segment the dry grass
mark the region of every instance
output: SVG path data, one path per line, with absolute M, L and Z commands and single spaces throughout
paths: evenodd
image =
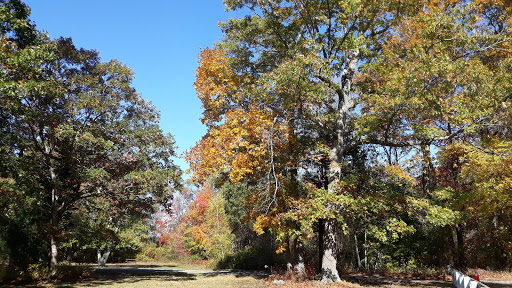
M 480 269 L 478 269 L 479 275 L 481 279 L 490 278 L 494 279 L 498 279 L 512 281 L 512 272 L 506 271 L 495 271 Z M 475 272 L 474 269 L 468 269 L 467 273 L 469 273 L 466 275 L 474 276 Z
M 55 283 L 42 283 L 25 287 L 40 288 L 44 287 L 53 288 L 63 288 L 80 287 L 84 288 L 99 287 L 142 288 L 178 287 L 182 288 L 195 287 L 201 288 L 206 287 L 219 287 L 223 288 L 236 287 L 248 287 L 261 288 L 266 287 L 283 288 L 287 287 L 294 288 L 323 288 L 327 287 L 362 288 L 387 287 L 398 288 L 420 288 L 451 287 L 449 282 L 436 281 L 436 279 L 426 280 L 414 280 L 417 278 L 392 275 L 383 276 L 375 275 L 346 274 L 342 276 L 347 280 L 339 283 L 323 284 L 316 281 L 299 282 L 287 279 L 280 283 L 274 283 L 274 277 L 268 277 L 260 273 L 242 272 L 214 271 L 208 270 L 204 263 L 137 263 L 115 265 L 109 264 L 108 269 L 94 270 L 88 270 L 78 282 L 65 282 L 67 279 L 63 278 L 63 282 Z
M 86 281 L 79 283 L 44 286 L 54 288 L 81 287 L 85 288 L 96 287 L 129 288 L 158 288 L 162 287 L 191 288 L 195 287 L 199 288 L 212 287 L 220 287 L 224 288 L 237 287 L 256 287 L 267 287 L 264 281 L 248 276 L 224 275 L 217 275 L 213 276 L 209 275 L 183 274 L 179 275 L 159 276 L 156 277 L 150 276 L 136 276 L 119 279 L 101 279 L 89 281 Z
M 215 273 L 205 274 L 183 273 L 179 272 L 175 273 L 139 273 L 120 274 L 116 273 L 108 274 L 94 277 L 94 279 L 90 279 L 76 283 L 67 283 L 39 285 L 33 288 L 45 287 L 52 288 L 62 288 L 77 287 L 82 288 L 101 287 L 124 288 L 148 288 L 173 287 L 188 288 L 196 287 L 200 288 L 211 287 L 220 287 L 225 288 L 234 287 L 261 288 L 265 287 L 282 288 L 330 288 L 334 287 L 351 288 L 372 288 L 381 287 L 404 288 L 420 288 L 451 287 L 451 285 L 446 285 L 433 282 L 417 283 L 412 282 L 402 283 L 363 283 L 359 284 L 344 281 L 339 283 L 322 284 L 316 281 L 299 282 L 285 279 L 284 283 L 273 283 L 273 279 L 261 279 L 257 276 L 251 276 L 231 274 L 221 274 Z
M 417 284 L 419 283 L 402 284 L 361 285 L 344 281 L 339 283 L 322 284 L 315 281 L 302 282 L 290 281 L 286 281 L 281 284 L 274 284 L 272 281 L 259 279 L 249 276 L 225 275 L 196 275 L 189 277 L 160 277 L 156 278 L 146 277 L 130 277 L 121 279 L 99 280 L 84 281 L 79 283 L 51 284 L 32 286 L 30 288 L 40 288 L 44 287 L 51 288 L 69 288 L 73 287 L 82 288 L 101 287 L 124 288 L 161 288 L 165 287 L 188 288 L 201 288 L 214 287 L 229 288 L 233 287 L 250 288 L 262 288 L 266 287 L 279 288 L 331 288 L 335 287 L 346 288 L 375 288 L 379 287 L 400 288 L 423 288 L 446 287 L 452 287 L 449 285 L 445 286 L 436 284 Z
M 137 268 L 165 268 L 181 270 L 204 270 L 209 269 L 209 262 L 205 261 L 183 262 L 154 262 L 156 261 L 148 262 L 144 262 L 138 261 L 131 263 L 117 263 L 107 264 L 108 267 L 121 267 L 130 268 L 128 267 Z M 95 267 L 96 265 L 94 264 L 90 267 Z

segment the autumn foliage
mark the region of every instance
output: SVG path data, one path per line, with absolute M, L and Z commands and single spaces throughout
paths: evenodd
M 224 201 L 220 194 L 214 195 L 214 191 L 209 187 L 205 186 L 196 193 L 196 198 L 191 204 L 186 216 L 187 226 L 185 233 L 186 239 L 186 246 L 189 252 L 193 255 L 199 256 L 203 259 L 207 259 L 220 260 L 233 251 L 232 242 L 233 239 L 230 228 L 227 222 L 226 215 L 224 209 Z
M 158 128 L 159 113 L 132 88 L 133 71 L 116 61 L 101 62 L 97 52 L 76 48 L 70 39 L 50 40 L 28 20 L 29 10 L 21 1 L 11 0 L 0 3 L 0 125 L 0 257 L 21 272 L 42 259 L 55 269 L 65 249 L 71 259 L 74 251 L 97 248 L 98 252 L 116 249 L 129 242 L 132 250 L 146 244 L 141 254 L 161 256 L 161 251 L 178 256 L 231 264 L 230 268 L 251 262 L 257 270 L 275 264 L 304 273 L 306 264 L 317 269 L 322 281 L 340 281 L 339 269 L 419 271 L 428 267 L 479 266 L 508 269 L 512 268 L 512 2 L 508 0 L 384 0 L 278 0 L 274 1 L 224 0 L 227 9 L 245 15 L 219 24 L 225 38 L 199 53 L 194 87 L 203 108 L 201 120 L 207 133 L 183 155 L 189 165 L 189 188 L 181 187 L 181 173 L 173 161 L 175 140 Z
M 275 3 L 260 3 L 256 1 L 226 1 L 229 9 L 248 8 L 250 16 L 221 23 L 226 38 L 213 49 L 205 49 L 200 53 L 195 88 L 203 106 L 203 122 L 207 127 L 207 134 L 186 154 L 194 180 L 220 187 L 226 182 L 247 184 L 251 191 L 244 202 L 255 231 L 261 234 L 270 231 L 279 243 L 277 251 L 291 253 L 294 247 L 321 235 L 323 228 L 356 251 L 352 261 L 360 267 L 384 265 L 392 255 L 404 253 L 399 263 L 410 261 L 413 254 L 430 255 L 430 248 L 420 249 L 409 242 L 432 230 L 438 238 L 425 240 L 447 243 L 440 248 L 446 256 L 422 261 L 463 265 L 464 246 L 471 252 L 476 242 L 469 235 L 481 228 L 489 233 L 492 225 L 502 236 L 508 233 L 508 196 L 509 188 L 507 166 L 510 137 L 511 37 L 511 9 L 508 1 L 343 1 L 279 1 Z M 510 254 L 504 240 L 494 246 Z M 487 224 L 475 223 L 478 214 Z

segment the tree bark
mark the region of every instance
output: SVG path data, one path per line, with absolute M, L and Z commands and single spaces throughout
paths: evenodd
M 50 276 L 52 276 L 56 275 L 57 268 L 58 264 L 58 260 L 57 256 L 58 256 L 57 242 L 55 238 L 55 236 L 53 232 L 51 232 L 50 239 Z
M 56 274 L 56 270 L 58 265 L 58 255 L 57 238 L 56 234 L 58 230 L 57 208 L 55 202 L 52 198 L 52 214 L 50 229 L 50 275 L 53 276 Z M 54 192 L 51 193 L 54 194 Z
M 304 279 L 306 275 L 305 265 L 304 248 L 302 241 L 295 239 L 294 243 L 296 256 L 296 262 L 295 269 L 300 279 Z
M 51 277 L 55 276 L 57 272 L 58 260 L 57 233 L 59 224 L 59 219 L 58 214 L 59 210 L 58 203 L 58 197 L 56 185 L 57 175 L 54 167 L 53 162 L 48 156 L 47 163 L 50 175 L 51 195 L 51 209 L 50 232 L 50 275 Z M 47 155 L 50 155 L 51 149 L 49 145 L 45 143 L 45 151 Z
M 336 228 L 336 219 L 323 219 L 319 221 L 319 254 L 321 262 L 320 265 L 321 282 L 336 282 L 341 281 L 337 269 L 337 253 Z M 328 193 L 336 193 L 335 183 L 337 182 L 341 175 L 341 170 L 340 165 L 342 157 L 342 148 L 344 137 L 344 133 L 343 129 L 344 123 L 344 118 L 337 120 L 337 140 L 329 155 L 329 161 L 327 188 Z M 329 209 L 337 209 L 329 203 L 326 203 Z
M 462 269 L 467 267 L 466 263 L 465 255 L 464 234 L 464 230 L 461 224 L 457 224 L 455 227 L 456 231 L 457 245 L 456 244 L 457 250 L 456 267 Z
M 102 250 L 99 248 L 97 248 L 97 252 L 98 266 L 101 267 L 105 267 L 109 256 L 111 252 L 111 248 L 109 244 L 105 249 L 102 255 Z
M 69 262 L 73 261 L 72 260 L 72 256 L 73 252 L 72 254 L 73 247 L 71 246 L 70 245 L 67 249 L 66 254 L 67 254 L 66 256 L 66 260 Z
M 324 224 L 325 220 L 323 219 L 319 219 L 318 226 L 318 250 L 319 260 L 320 260 L 317 267 L 317 272 L 320 274 L 322 271 L 322 259 L 324 251 L 324 240 L 323 240 L 325 232 L 325 226 Z
M 359 59 L 359 51 L 354 51 L 346 60 L 344 69 L 343 69 L 340 83 L 341 85 L 339 89 L 334 88 L 338 98 L 337 113 L 337 119 L 335 124 L 334 141 L 330 150 L 329 157 L 328 188 L 327 186 L 328 193 L 337 193 L 336 183 L 341 177 L 341 165 L 343 162 L 346 151 L 345 143 L 346 137 L 349 133 L 348 116 L 350 110 L 354 108 L 356 104 L 351 95 L 353 79 L 356 71 Z M 336 268 L 337 264 L 336 252 L 337 248 L 336 235 L 336 219 L 326 219 L 324 223 L 324 232 L 322 237 L 320 237 L 323 242 L 323 248 L 321 260 L 321 282 L 341 281 Z M 321 77 L 320 80 L 326 82 L 329 86 L 334 87 L 331 80 Z M 336 209 L 336 207 L 332 207 L 329 209 Z
M 334 219 L 330 219 L 323 221 L 324 231 L 322 236 L 323 240 L 323 248 L 321 262 L 321 282 L 337 282 L 341 281 L 337 269 L 337 261 L 336 228 L 336 221 Z
M 355 246 L 355 251 L 357 262 L 358 269 L 361 269 L 362 265 L 361 264 L 360 254 L 358 245 L 357 235 L 355 232 L 354 236 Z
M 288 236 L 286 240 L 287 250 L 286 248 L 285 255 L 286 261 L 287 273 L 291 273 L 293 269 L 292 269 L 294 261 L 294 253 L 293 240 Z
M 369 267 L 368 264 L 368 258 L 367 251 L 368 253 L 367 248 L 368 247 L 367 240 L 367 232 L 365 231 L 364 235 L 364 239 L 365 243 L 364 244 L 364 256 L 365 268 L 367 271 Z

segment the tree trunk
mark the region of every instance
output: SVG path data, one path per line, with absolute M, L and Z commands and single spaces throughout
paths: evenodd
M 456 267 L 462 269 L 467 267 L 466 263 L 465 255 L 464 234 L 464 230 L 461 224 L 457 224 L 455 227 L 456 230 L 457 250 Z
M 357 261 L 357 265 L 358 269 L 361 269 L 362 265 L 361 264 L 361 260 L 360 258 L 358 245 L 357 234 L 354 234 L 355 248 L 355 252 Z
M 451 256 L 449 262 L 450 262 L 450 266 L 457 268 L 460 268 L 456 266 L 458 266 L 458 262 L 457 257 L 458 259 L 457 253 L 458 249 L 457 236 L 456 227 L 454 226 L 452 226 L 450 227 L 451 231 L 451 238 L 452 242 L 450 248 L 451 246 Z
M 55 236 L 53 232 L 50 233 L 53 235 L 50 235 L 50 276 L 52 276 L 56 275 L 58 263 L 58 259 L 57 257 L 58 255 L 57 242 L 55 238 Z
M 287 235 L 286 242 L 285 259 L 286 261 L 287 273 L 291 273 L 293 271 L 294 257 L 294 246 L 293 248 L 294 243 L 292 237 L 288 236 Z
M 67 254 L 66 256 L 66 260 L 69 262 L 73 261 L 72 260 L 72 256 L 73 252 L 72 254 L 73 247 L 71 246 L 70 245 L 67 249 L 66 254 Z
M 319 246 L 320 266 L 321 282 L 337 282 L 341 280 L 337 271 L 337 254 L 336 227 L 336 219 L 321 219 L 319 222 Z M 340 153 L 339 144 L 333 149 L 332 149 L 330 157 L 330 166 L 328 170 L 328 187 L 326 187 L 329 193 L 337 193 L 333 190 L 335 185 L 331 185 L 338 180 L 341 172 L 339 163 Z M 325 203 L 328 205 L 328 209 L 337 209 L 329 203 Z
M 57 189 L 54 187 L 52 187 L 51 192 L 51 211 L 50 234 L 50 275 L 51 277 L 55 276 L 57 272 L 58 260 L 57 233 L 59 224 L 58 209 L 58 200 Z M 55 171 L 51 162 L 49 159 L 49 169 L 51 180 L 51 185 L 53 186 L 57 178 Z M 48 154 L 49 152 L 49 148 L 47 148 Z
M 321 282 L 337 282 L 341 281 L 337 270 L 336 235 L 336 221 L 333 219 L 329 219 L 324 221 L 323 220 L 324 232 L 322 236 L 323 250 L 321 256 Z
M 345 140 L 350 133 L 350 128 L 347 122 L 349 112 L 357 105 L 351 95 L 353 79 L 358 65 L 359 55 L 359 51 L 353 51 L 350 56 L 346 58 L 341 76 L 340 85 L 338 89 L 334 79 L 319 75 L 318 78 L 332 88 L 337 96 L 336 119 L 333 136 L 329 153 L 328 181 L 327 186 L 328 193 L 337 193 L 336 183 L 341 179 L 341 165 L 347 152 Z M 323 248 L 320 248 L 322 281 L 340 281 L 336 266 L 337 261 L 336 256 L 336 235 L 335 231 L 336 223 L 336 219 L 326 219 L 323 224 L 324 227 L 319 229 L 324 231 L 319 236 L 320 243 Z M 327 209 L 336 209 L 336 207 L 330 207 Z M 326 205 L 331 205 L 327 202 Z
M 43 140 L 43 144 L 45 155 L 45 163 L 47 166 L 50 178 L 50 184 L 49 188 L 50 196 L 50 211 L 51 215 L 50 220 L 49 240 L 50 244 L 49 250 L 50 266 L 50 277 L 55 276 L 57 272 L 58 260 L 58 255 L 57 238 L 59 227 L 59 196 L 57 187 L 56 183 L 58 178 L 55 169 L 54 160 L 50 156 L 53 152 L 51 145 L 47 142 Z
M 319 222 L 319 250 L 321 282 L 336 282 L 341 281 L 336 268 L 337 264 L 337 251 L 336 230 L 335 232 L 336 223 L 336 219 L 321 219 Z M 329 157 L 329 166 L 327 176 L 328 180 L 324 189 L 328 189 L 328 193 L 336 193 L 335 188 L 335 182 L 337 182 L 341 174 L 340 163 L 341 157 L 341 153 L 340 153 L 343 142 L 343 134 L 340 129 L 337 130 L 338 141 L 331 150 Z M 326 203 L 328 209 L 337 209 L 329 203 Z M 339 120 L 338 125 L 339 127 L 343 127 L 343 120 Z
M 300 279 L 304 279 L 306 276 L 305 264 L 304 255 L 304 247 L 302 241 L 295 239 L 294 243 L 296 256 L 296 262 L 295 269 Z
M 325 226 L 324 224 L 325 220 L 323 219 L 319 219 L 318 226 L 318 250 L 319 260 L 317 268 L 317 272 L 319 275 L 322 271 L 322 259 L 324 248 L 324 242 L 323 240 L 325 232 Z
M 102 250 L 99 248 L 97 248 L 97 252 L 98 266 L 101 267 L 105 267 L 109 256 L 111 252 L 111 248 L 109 244 L 105 249 L 102 255 Z

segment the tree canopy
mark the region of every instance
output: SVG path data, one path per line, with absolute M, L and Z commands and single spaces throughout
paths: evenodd
M 98 52 L 76 48 L 71 39 L 65 38 L 50 40 L 42 33 L 38 32 L 28 18 L 29 9 L 21 1 L 9 1 L 1 5 L 2 20 L 0 92 L 2 96 L 0 101 L 2 129 L 0 174 L 2 178 L 0 189 L 12 195 L 3 208 L 11 221 L 16 222 L 27 213 L 37 222 L 36 237 L 49 245 L 52 268 L 56 268 L 58 243 L 66 238 L 71 224 L 70 216 L 82 205 L 88 206 L 88 217 L 99 220 L 98 211 L 108 209 L 110 215 L 103 221 L 113 226 L 128 215 L 149 216 L 159 203 L 166 203 L 175 189 L 179 188 L 181 173 L 173 161 L 175 147 L 172 136 L 162 132 L 158 125 L 159 115 L 153 106 L 142 98 L 131 86 L 133 74 L 129 68 L 115 60 L 101 63 Z M 15 250 L 9 257 L 13 262 L 17 257 Z M 7 240 L 11 235 L 3 235 Z
M 158 124 L 159 112 L 132 87 L 133 71 L 116 60 L 102 62 L 97 51 L 77 48 L 70 38 L 51 39 L 30 22 L 30 9 L 20 0 L 0 1 L 0 258 L 21 271 L 42 260 L 55 272 L 64 250 L 70 255 L 74 249 L 97 249 L 98 265 L 104 265 L 112 249 L 144 249 L 141 254 L 168 253 L 196 259 L 209 259 L 233 269 L 239 266 L 263 269 L 266 264 L 282 264 L 295 269 L 302 279 L 314 265 L 323 282 L 340 281 L 339 270 L 348 267 L 368 270 L 402 268 L 482 265 L 497 268 L 512 268 L 511 199 L 512 10 L 510 1 L 476 0 L 472 1 L 264 0 L 223 0 L 227 9 L 244 15 L 219 24 L 225 38 L 199 53 L 194 87 L 202 106 L 206 134 L 184 156 L 190 165 L 190 188 L 182 188 L 181 171 L 173 162 L 176 148 L 172 135 L 164 133 Z
M 338 282 L 336 238 L 348 233 L 369 233 L 380 243 L 417 231 L 426 224 L 442 227 L 454 223 L 458 234 L 462 212 L 457 204 L 468 192 L 486 188 L 475 183 L 483 179 L 475 174 L 464 176 L 471 168 L 451 171 L 457 182 L 470 178 L 456 195 L 448 191 L 441 181 L 443 165 L 457 165 L 442 162 L 455 147 L 467 146 L 472 152 L 459 148 L 459 159 L 450 159 L 468 165 L 485 156 L 469 159 L 468 153 L 483 151 L 508 139 L 500 132 L 500 140 L 488 140 L 490 131 L 500 131 L 508 124 L 510 99 L 510 9 L 506 3 L 487 1 L 289 1 L 224 1 L 228 10 L 241 11 L 248 15 L 219 24 L 225 36 L 214 48 L 201 51 L 195 86 L 204 110 L 202 121 L 207 125 L 208 132 L 188 154 L 191 170 L 199 182 L 244 182 L 253 186 L 253 194 L 246 199 L 252 206 L 256 232 L 270 228 L 288 249 L 287 237 L 303 237 L 318 231 L 322 280 Z

